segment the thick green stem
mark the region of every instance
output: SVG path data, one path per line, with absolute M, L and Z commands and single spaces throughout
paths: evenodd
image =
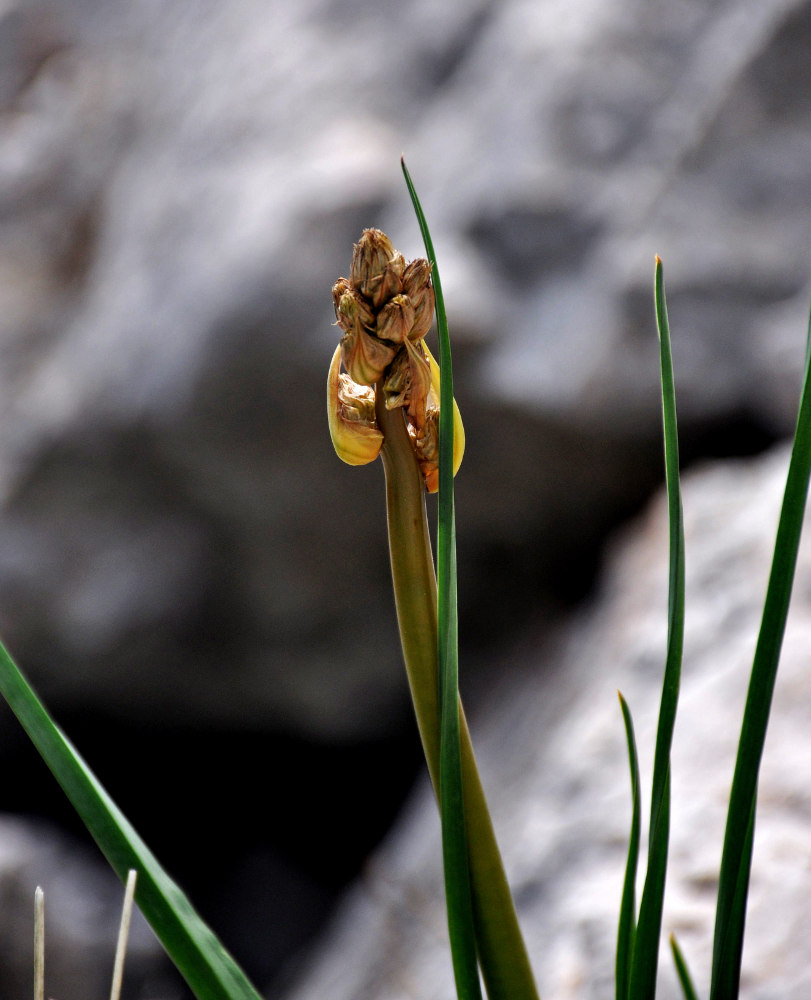
M 424 752 L 435 793 L 439 789 L 440 719 L 437 653 L 437 598 L 436 581 L 426 515 L 424 485 L 400 409 L 386 411 L 381 390 L 377 389 L 377 421 L 384 438 L 381 454 L 385 471 L 389 541 L 396 608 L 407 675 Z M 473 902 L 480 964 L 489 1000 L 537 1000 L 538 995 L 500 855 L 479 774 L 464 713 L 460 701 L 461 758 L 464 801 Z

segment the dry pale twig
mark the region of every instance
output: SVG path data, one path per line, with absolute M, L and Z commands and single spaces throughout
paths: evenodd
M 128 873 L 125 891 L 118 937 L 114 961 L 110 1000 L 120 1000 L 126 951 L 132 914 L 137 876 L 136 871 L 131 869 Z M 38 886 L 35 891 L 34 971 L 34 1000 L 45 1000 L 44 981 L 44 961 L 45 957 L 44 938 L 44 893 L 42 888 Z
M 124 962 L 134 901 L 134 897 L 137 874 L 135 870 L 129 869 L 122 909 L 121 921 L 115 956 L 111 989 L 110 1000 L 120 1000 L 121 987 L 122 983 Z
M 44 1000 L 44 893 L 42 888 L 37 886 L 35 892 L 35 917 L 34 940 L 34 1000 Z

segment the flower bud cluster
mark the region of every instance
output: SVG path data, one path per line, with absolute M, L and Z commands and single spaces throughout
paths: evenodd
M 433 321 L 434 303 L 430 263 L 422 257 L 407 263 L 381 230 L 367 228 L 355 246 L 349 278 L 340 277 L 332 289 L 336 320 L 343 334 L 331 364 L 328 385 L 328 404 L 330 429 L 337 454 L 350 464 L 366 464 L 378 456 L 383 439 L 374 418 L 375 394 L 381 392 L 386 409 L 402 408 L 411 440 L 429 492 L 437 490 L 439 388 L 438 369 L 423 341 Z M 464 439 L 456 405 L 454 439 L 460 438 L 459 462 Z M 340 374 L 341 362 L 348 374 Z
M 355 247 L 349 279 L 341 277 L 334 285 L 332 291 L 337 323 L 343 332 L 341 343 L 343 365 L 353 380 L 362 385 L 372 386 L 380 380 L 404 343 L 421 340 L 428 332 L 433 318 L 434 298 L 430 280 L 430 265 L 425 259 L 418 259 L 407 265 L 402 255 L 394 249 L 388 237 L 378 229 L 367 229 Z

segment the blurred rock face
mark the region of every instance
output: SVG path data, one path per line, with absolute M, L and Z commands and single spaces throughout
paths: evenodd
M 654 252 L 665 258 L 685 456 L 754 450 L 790 429 L 803 351 L 811 196 L 810 3 L 740 0 L 717 6 L 694 0 L 428 2 L 202 0 L 198 3 L 4 0 L 0 13 L 0 632 L 61 719 L 102 718 L 103 751 L 91 757 L 154 809 L 154 786 L 138 777 L 147 743 L 175 801 L 219 804 L 216 791 L 173 776 L 178 746 L 155 736 L 181 724 L 197 731 L 189 771 L 206 734 L 248 729 L 260 743 L 271 730 L 319 741 L 378 740 L 407 707 L 387 567 L 381 469 L 345 469 L 332 454 L 323 408 L 327 364 L 336 340 L 329 286 L 349 265 L 353 243 L 366 225 L 383 227 L 408 258 L 423 253 L 396 161 L 405 152 L 431 222 L 451 320 L 458 395 L 469 446 L 457 483 L 463 662 L 498 661 L 497 646 L 516 639 L 552 598 L 582 595 L 608 529 L 642 501 L 661 475 L 652 277 Z M 261 745 L 241 779 L 273 783 L 296 755 Z M 331 783 L 335 800 L 368 801 L 369 772 L 359 764 Z M 138 732 L 123 779 L 111 729 L 124 721 Z M 290 934 L 270 957 L 263 939 L 254 965 L 267 982 Z M 253 787 L 250 831 L 267 831 Z M 238 800 L 243 785 L 221 778 Z M 264 868 L 285 867 L 272 851 Z M 287 869 L 275 884 L 298 884 Z M 246 862 L 244 883 L 260 884 Z
M 665 258 L 687 449 L 730 423 L 762 440 L 788 429 L 801 357 L 809 214 L 809 3 L 611 3 L 413 3 L 385 12 L 375 3 L 203 3 L 192 12 L 176 4 L 10 3 L 0 13 L 0 416 L 0 630 L 54 704 L 216 723 L 290 728 L 319 736 L 373 735 L 384 729 L 404 693 L 387 581 L 380 470 L 348 471 L 332 457 L 322 407 L 326 366 L 335 339 L 328 291 L 364 225 L 381 225 L 409 257 L 421 250 L 396 159 L 405 150 L 433 226 L 448 299 L 469 448 L 458 485 L 465 611 L 474 619 L 489 598 L 493 570 L 514 581 L 504 606 L 556 587 L 571 567 L 588 562 L 608 525 L 639 501 L 659 475 L 654 325 L 649 285 L 654 251 Z
M 639 746 L 645 830 L 666 640 L 668 538 L 666 505 L 663 496 L 615 544 L 596 600 L 563 630 L 554 644 L 493 691 L 471 728 L 522 925 L 542 994 L 571 1000 L 612 996 L 617 924 L 631 818 L 631 797 L 624 729 L 615 691 L 619 688 L 631 706 Z M 717 879 L 731 777 L 788 462 L 788 450 L 780 448 L 755 461 L 711 465 L 687 478 L 684 491 L 686 550 L 686 633 L 680 704 L 674 732 L 670 856 L 662 933 L 677 935 L 699 992 L 709 981 Z M 801 930 L 807 925 L 811 875 L 805 862 L 811 797 L 801 760 L 807 762 L 811 709 L 807 677 L 811 608 L 811 548 L 805 543 L 798 560 L 797 583 L 783 649 L 761 775 L 741 989 L 752 1000 L 809 995 L 811 963 Z M 434 800 L 425 786 L 345 902 L 324 944 L 301 961 L 299 977 L 286 999 L 379 1000 L 394 996 L 445 997 L 453 993 L 442 890 L 439 826 Z M 672 1000 L 682 995 L 663 939 L 659 996 Z

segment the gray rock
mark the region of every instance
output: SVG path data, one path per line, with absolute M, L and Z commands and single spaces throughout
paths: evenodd
M 630 792 L 624 734 L 615 690 L 624 692 L 634 715 L 647 802 L 666 639 L 667 529 L 662 496 L 615 541 L 598 595 L 543 652 L 525 650 L 519 674 L 493 688 L 470 727 L 542 995 L 563 998 L 605 998 L 613 995 L 613 952 L 630 817 Z M 677 934 L 700 992 L 706 995 L 717 875 L 729 785 L 789 454 L 782 448 L 757 461 L 714 464 L 686 478 L 684 492 L 687 571 L 687 617 L 682 692 L 674 739 L 671 855 L 663 930 Z M 811 878 L 807 864 L 811 701 L 806 680 L 811 619 L 811 546 L 803 545 L 762 769 L 742 989 L 753 1000 L 810 995 L 811 967 L 803 929 L 808 925 Z M 302 960 L 297 983 L 285 1000 L 327 996 L 334 1000 L 431 1000 L 453 994 L 447 947 L 436 809 L 424 787 L 347 899 L 320 949 Z M 660 997 L 680 997 L 666 943 L 662 941 Z
M 48 698 L 60 706 L 225 726 L 285 727 L 324 738 L 376 735 L 387 727 L 405 700 L 386 573 L 379 473 L 341 470 L 331 454 L 322 413 L 324 374 L 334 338 L 329 291 L 363 225 L 383 225 L 410 257 L 421 251 L 396 162 L 405 149 L 434 228 L 457 346 L 459 395 L 470 436 L 458 507 L 474 543 L 462 613 L 481 620 L 495 559 L 510 567 L 504 615 L 574 573 L 579 590 L 606 529 L 639 501 L 659 476 L 655 350 L 649 283 L 654 250 L 667 260 L 684 435 L 697 441 L 726 420 L 770 437 L 789 427 L 802 349 L 809 212 L 807 47 L 811 10 L 809 2 L 742 0 L 714 7 L 686 0 L 659 10 L 628 0 L 591 4 L 418 2 L 387 10 L 367 1 L 306 0 L 291 8 L 250 0 L 195 5 L 7 1 L 0 14 L 0 420 L 0 628 Z

